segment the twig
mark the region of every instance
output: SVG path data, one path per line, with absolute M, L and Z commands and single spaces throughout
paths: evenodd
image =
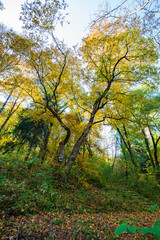
M 20 230 L 22 223 L 22 219 L 21 217 L 20 223 L 18 227 L 17 235 L 16 236 L 16 240 L 18 240 L 20 232 Z

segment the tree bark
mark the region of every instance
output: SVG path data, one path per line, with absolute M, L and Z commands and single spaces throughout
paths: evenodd
M 142 130 L 141 130 L 144 136 L 146 147 L 147 150 L 150 158 L 150 160 L 152 164 L 153 168 L 155 168 L 155 165 L 154 160 L 152 156 L 151 150 L 149 145 L 149 141 L 148 140 L 145 132 L 143 128 Z
M 82 134 L 75 144 L 72 151 L 68 161 L 67 162 L 65 166 L 65 167 L 67 170 L 66 176 L 68 176 L 74 161 L 75 161 L 76 158 L 79 152 L 79 150 L 82 144 L 85 140 L 90 130 L 90 127 L 87 127 L 83 132 Z
M 70 137 L 71 132 L 70 131 L 70 130 L 64 123 L 61 118 L 56 111 L 55 111 L 49 106 L 47 106 L 48 109 L 58 121 L 63 129 L 67 132 L 65 139 L 59 143 L 59 150 L 57 156 L 58 154 L 57 161 L 59 162 L 63 162 L 64 158 L 65 149 L 65 145 L 66 145 Z
M 1 114 L 7 104 L 9 99 L 10 99 L 11 96 L 13 92 L 13 88 L 12 88 L 6 100 L 0 109 L 0 112 Z
M 17 102 L 18 98 L 17 98 L 13 104 L 11 109 L 10 110 L 8 115 L 6 119 L 3 124 L 2 124 L 0 128 L 0 132 L 1 132 L 7 123 L 8 121 L 11 117 L 16 111 L 18 109 L 22 102 L 18 104 L 18 106 L 14 109 L 15 106 Z
M 160 135 L 157 140 L 155 140 L 153 135 L 149 126 L 148 127 L 151 137 L 153 145 L 154 155 L 155 164 L 158 169 L 159 169 L 158 153 L 157 147 L 158 145 L 159 139 L 160 141 Z
M 122 151 L 124 158 L 126 167 L 125 165 L 125 174 L 128 179 L 128 173 L 129 175 L 128 170 L 127 157 L 126 158 L 125 150 L 122 143 L 122 137 L 121 140 L 121 145 Z

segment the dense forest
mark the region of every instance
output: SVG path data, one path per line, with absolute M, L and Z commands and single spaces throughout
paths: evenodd
M 67 1 L 61 0 L 36 0 L 23 2 L 19 21 L 23 22 L 23 33 L 18 33 L 1 23 L 0 28 L 0 89 L 1 93 L 0 110 L 0 228 L 1 239 L 100 239 L 159 239 L 160 235 L 160 127 L 159 51 L 160 47 L 159 31 L 160 27 L 160 4 L 158 0 L 123 1 L 112 10 L 108 3 L 98 12 L 89 26 L 88 35 L 84 36 L 80 44 L 71 48 L 63 41 L 57 38 L 55 33 L 56 25 L 67 22 Z M 104 135 L 104 128 L 110 128 L 112 132 Z M 0 1 L 0 10 L 3 11 L 4 4 Z M 114 146 L 111 146 L 111 138 L 114 138 Z

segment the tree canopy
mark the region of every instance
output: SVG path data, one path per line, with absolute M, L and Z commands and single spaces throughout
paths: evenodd
M 102 148 L 98 142 L 104 124 L 110 126 L 117 131 L 122 141 L 119 147 L 124 147 L 130 154 L 131 163 L 137 168 L 140 160 L 136 149 L 140 147 L 146 155 L 154 168 L 159 168 L 159 160 L 158 156 L 159 146 L 159 88 L 158 84 L 159 76 L 158 60 L 159 52 L 157 38 L 150 34 L 144 21 L 148 21 L 148 17 L 153 13 L 152 20 L 158 18 L 154 7 L 149 5 L 151 1 L 146 2 L 140 8 L 134 9 L 128 14 L 121 8 L 126 1 L 115 9 L 102 13 L 92 24 L 88 35 L 84 37 L 79 48 L 68 48 L 65 43 L 56 38 L 55 33 L 56 24 L 65 22 L 65 11 L 68 4 L 64 1 L 48 0 L 46 1 L 36 0 L 32 2 L 23 2 L 20 19 L 23 23 L 24 32 L 19 34 L 1 24 L 1 43 L 0 50 L 1 58 L 0 67 L 1 75 L 0 86 L 6 100 L 1 105 L 1 139 L 9 137 L 10 141 L 17 141 L 12 151 L 18 151 L 18 146 L 22 144 L 29 149 L 38 157 L 43 148 L 43 144 L 46 144 L 45 149 L 49 149 L 46 160 L 58 165 L 63 173 L 61 177 L 66 181 L 72 168 L 85 153 L 85 148 L 88 148 L 88 158 L 92 155 L 92 145 Z M 135 135 L 141 138 L 140 143 L 136 142 Z M 28 116 L 23 116 L 22 112 L 27 112 Z M 144 11 L 142 15 L 137 15 L 140 11 Z M 121 154 L 125 153 L 122 148 Z M 48 136 L 46 141 L 44 135 Z M 149 15 L 145 15 L 147 10 Z

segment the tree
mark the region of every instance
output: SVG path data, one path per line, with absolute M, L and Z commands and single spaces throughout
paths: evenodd
M 23 86 L 24 77 L 22 77 L 22 72 L 21 72 L 19 67 L 21 64 L 21 55 L 14 51 L 15 46 L 17 41 L 19 37 L 19 35 L 15 33 L 12 29 L 8 29 L 2 24 L 0 24 L 0 34 L 1 38 L 0 47 L 0 78 L 1 76 L 0 83 L 0 89 L 3 97 L 6 98 L 0 109 L 0 113 L 4 112 L 5 109 L 8 108 L 5 112 L 6 114 L 8 109 L 8 114 L 5 120 L 2 124 L 0 128 L 0 132 L 2 130 L 10 118 L 13 114 L 19 107 L 26 97 L 26 95 L 22 90 L 18 89 L 17 85 L 20 84 Z
M 43 4 L 38 0 L 23 5 L 21 19 L 23 20 L 25 30 L 28 31 L 27 35 L 15 36 L 11 47 L 18 56 L 21 56 L 21 69 L 23 84 L 16 84 L 30 97 L 31 105 L 40 110 L 42 114 L 47 114 L 52 120 L 56 120 L 62 130 L 59 139 L 59 148 L 57 154 L 57 160 L 63 163 L 62 166 L 65 172 L 65 178 L 69 173 L 73 164 L 74 164 L 81 147 L 85 142 L 89 134 L 96 124 L 104 122 L 107 117 L 110 117 L 110 110 L 112 107 L 112 99 L 119 91 L 122 92 L 130 86 L 136 85 L 137 83 L 149 81 L 150 77 L 155 74 L 156 70 L 153 65 L 157 59 L 157 50 L 151 39 L 142 37 L 139 29 L 135 28 L 128 28 L 127 25 L 119 23 L 112 28 L 107 23 L 100 26 L 94 26 L 89 35 L 83 40 L 82 47 L 79 51 L 68 49 L 63 43 L 58 41 L 54 36 L 55 25 L 59 11 L 66 6 L 63 1 L 47 1 Z M 70 150 L 67 154 L 67 158 L 65 162 L 64 160 L 66 145 L 70 145 Z M 48 41 L 51 35 L 53 42 Z M 69 115 L 73 125 L 68 119 Z
M 24 144 L 28 143 L 28 149 L 25 159 L 27 161 L 31 153 L 32 149 L 37 147 L 38 143 L 40 145 L 41 140 L 43 139 L 42 144 L 42 150 L 41 157 L 43 162 L 45 157 L 48 141 L 49 136 L 50 130 L 49 132 L 48 126 L 41 118 L 36 120 L 31 117 L 32 114 L 29 114 L 29 112 L 34 110 L 29 109 L 31 110 L 24 110 L 20 113 L 19 114 L 19 121 L 16 125 L 13 131 L 13 136 L 14 142 L 16 139 L 15 145 L 19 145 L 20 149 Z
M 111 118 L 108 123 L 112 125 L 113 128 L 117 128 L 123 142 L 131 157 L 135 156 L 141 166 L 143 165 L 142 161 L 144 157 L 146 162 L 150 161 L 154 170 L 154 171 L 159 168 L 158 155 L 159 131 L 159 95 L 155 88 L 150 88 L 145 86 L 141 86 L 141 87 L 135 90 L 130 90 L 127 95 L 123 93 L 123 98 L 118 98 L 114 100 L 114 105 L 112 108 L 112 113 L 115 119 Z M 148 155 L 146 159 L 146 154 Z
M 10 76 L 12 72 L 16 70 L 16 66 L 17 66 L 20 60 L 20 56 L 16 53 L 14 52 L 14 48 L 13 46 L 15 42 L 15 38 L 16 40 L 18 38 L 18 34 L 17 34 L 11 29 L 7 29 L 7 27 L 3 24 L 1 22 L 0 27 L 0 35 L 1 39 L 0 44 L 0 75 L 7 73 L 5 76 L 9 73 Z
M 153 168 L 155 168 L 159 169 L 158 149 L 158 145 L 160 140 L 160 135 L 159 130 L 160 132 L 159 125 L 159 106 L 160 108 L 159 101 L 159 93 L 153 92 L 143 91 L 143 97 L 142 103 L 140 106 L 136 106 L 136 114 L 132 114 L 135 120 L 139 126 L 144 137 L 145 142 L 147 151 L 151 161 Z M 142 94 L 142 92 L 139 92 L 139 94 Z
M 90 71 L 83 74 L 85 74 L 90 91 L 88 99 L 88 122 L 84 130 L 74 146 L 71 154 L 66 166 L 69 172 L 72 165 L 78 153 L 80 147 L 84 140 L 85 140 L 93 125 L 102 122 L 107 118 L 106 107 L 109 103 L 112 93 L 117 89 L 124 89 L 125 85 L 130 85 L 130 86 L 139 82 L 143 82 L 148 79 L 149 74 L 154 72 L 149 59 L 155 59 L 152 61 L 156 61 L 157 55 L 152 41 L 148 39 L 150 42 L 149 46 L 145 38 L 140 36 L 140 31 L 136 29 L 125 29 L 125 27 L 121 25 L 112 31 L 108 29 L 108 25 L 104 25 L 94 29 L 84 41 L 82 49 L 84 56 L 87 60 L 86 67 Z
M 123 125 L 122 128 L 124 132 L 123 134 L 121 129 L 117 127 L 117 130 L 124 144 L 130 155 L 131 161 L 135 168 L 136 166 L 137 168 L 137 163 L 135 161 L 133 152 L 131 143 L 129 139 L 128 133 L 125 125 Z
M 20 94 L 18 94 L 18 95 L 15 99 L 11 107 L 8 112 L 7 116 L 5 120 L 0 127 L 0 133 L 6 125 L 9 120 L 13 114 L 17 111 L 21 104 L 22 104 L 23 100 L 22 100 L 19 102 L 18 102 Z

